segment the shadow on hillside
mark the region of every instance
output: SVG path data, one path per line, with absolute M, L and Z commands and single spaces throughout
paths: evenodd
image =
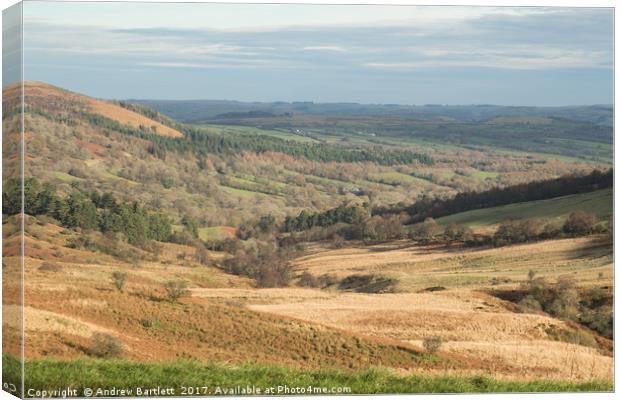
M 591 236 L 588 241 L 578 248 L 566 252 L 568 258 L 573 259 L 581 259 L 585 258 L 588 259 L 597 258 L 609 255 L 613 255 L 613 242 L 606 236 Z

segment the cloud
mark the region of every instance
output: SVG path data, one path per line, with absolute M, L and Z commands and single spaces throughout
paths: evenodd
M 162 68 L 183 69 L 206 69 L 229 68 L 248 68 L 273 67 L 272 61 L 268 60 L 252 59 L 250 60 L 228 60 L 228 63 L 222 62 L 203 63 L 189 62 L 169 62 L 165 61 L 145 62 L 137 63 L 141 66 Z
M 561 72 L 566 81 L 560 87 L 572 87 L 576 70 L 596 74 L 599 87 L 606 85 L 613 75 L 613 14 L 609 9 L 501 8 L 401 7 L 402 18 L 371 20 L 369 11 L 364 19 L 347 21 L 346 14 L 328 18 L 296 17 L 290 22 L 283 17 L 273 26 L 262 25 L 252 29 L 252 23 L 257 17 L 245 9 L 238 28 L 230 20 L 225 26 L 208 29 L 185 24 L 174 27 L 169 17 L 161 27 L 134 25 L 87 25 L 54 23 L 51 18 L 26 19 L 25 56 L 30 65 L 42 66 L 36 71 L 42 78 L 62 76 L 64 66 L 67 81 L 77 76 L 81 67 L 84 80 L 91 79 L 93 68 L 108 68 L 109 72 L 139 68 L 145 82 L 160 81 L 162 76 L 171 81 L 189 76 L 214 82 L 230 82 L 233 76 L 257 92 L 274 93 L 284 85 L 301 94 L 323 87 L 323 92 L 346 93 L 342 87 L 346 77 L 350 92 L 365 89 L 364 96 L 399 93 L 403 80 L 420 81 L 422 76 L 432 76 L 435 88 L 451 79 L 472 79 L 472 84 L 494 74 L 504 76 L 508 80 L 486 83 L 490 87 L 518 87 L 521 83 L 516 77 L 520 72 L 536 73 L 538 78 Z M 336 8 L 324 7 L 322 13 L 330 14 Z M 393 86 L 381 87 L 388 82 Z M 221 97 L 238 97 L 225 94 Z
M 34 53 L 50 58 L 64 54 L 57 62 L 65 62 L 67 55 L 113 57 L 123 63 L 154 67 L 214 68 L 223 65 L 231 68 L 268 65 L 283 69 L 295 66 L 302 68 L 340 69 L 348 68 L 402 71 L 427 68 L 481 68 L 543 70 L 570 68 L 612 68 L 612 17 L 610 13 L 587 9 L 487 9 L 483 12 L 453 14 L 441 8 L 421 9 L 420 21 L 406 19 L 363 26 L 333 25 L 290 27 L 272 31 L 267 30 L 243 31 L 173 28 L 113 28 L 33 22 L 27 25 L 26 55 Z
M 314 45 L 316 46 L 307 46 L 302 48 L 302 50 L 307 51 L 328 52 L 345 52 L 348 51 L 344 48 L 340 46 L 328 45 L 324 45 L 320 46 Z
M 420 50 L 418 59 L 411 59 L 404 61 L 379 61 L 365 62 L 361 65 L 366 68 L 388 70 L 404 70 L 440 68 L 489 68 L 513 70 L 544 70 L 582 68 L 609 69 L 613 67 L 608 53 L 601 51 L 595 51 L 576 49 L 553 48 L 541 46 L 513 46 L 493 49 L 487 49 L 483 50 L 471 48 L 468 52 L 461 49 Z

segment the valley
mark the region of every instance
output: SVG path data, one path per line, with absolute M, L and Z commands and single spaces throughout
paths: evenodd
M 613 386 L 613 179 L 610 117 L 605 108 L 400 107 L 328 104 L 232 105 L 225 102 L 179 103 L 95 99 L 39 82 L 25 82 L 24 116 L 25 160 L 24 215 L 20 207 L 19 155 L 15 144 L 20 118 L 19 90 L 15 87 L 4 88 L 3 243 L 3 320 L 5 379 L 13 379 L 21 346 L 19 335 L 23 315 L 26 385 L 39 390 L 52 390 L 51 381 L 82 389 L 95 382 L 102 386 L 149 385 L 161 378 L 176 387 L 204 381 L 224 385 L 316 384 L 350 386 L 354 393 L 505 391 L 611 390 Z M 152 371 L 140 379 L 123 371 Z M 22 227 L 25 253 L 20 257 Z M 573 151 L 579 141 L 585 151 Z

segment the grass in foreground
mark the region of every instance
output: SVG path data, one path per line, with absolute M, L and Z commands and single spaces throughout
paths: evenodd
M 557 381 L 510 382 L 483 377 L 434 377 L 416 376 L 406 377 L 398 376 L 385 369 L 371 369 L 360 371 L 308 370 L 279 366 L 253 364 L 233 365 L 179 361 L 163 363 L 142 363 L 123 360 L 99 360 L 86 358 L 72 361 L 44 360 L 27 360 L 25 364 L 26 378 L 26 396 L 29 389 L 40 390 L 52 390 L 60 388 L 73 388 L 81 396 L 86 388 L 97 389 L 123 388 L 132 389 L 135 397 L 137 388 L 174 388 L 174 395 L 184 395 L 183 387 L 200 388 L 200 394 L 219 394 L 216 388 L 225 389 L 253 386 L 261 389 L 261 394 L 269 394 L 265 389 L 274 387 L 274 394 L 309 394 L 307 387 L 332 389 L 346 387 L 351 388 L 342 394 L 403 393 L 468 393 L 491 392 L 557 392 L 580 391 L 613 391 L 613 382 L 568 383 Z M 12 356 L 3 355 L 3 382 L 18 382 L 20 374 L 20 361 Z M 286 393 L 282 391 L 284 386 L 291 388 L 304 388 L 304 393 Z

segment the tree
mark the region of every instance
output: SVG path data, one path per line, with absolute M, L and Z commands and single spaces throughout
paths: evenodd
M 363 225 L 363 235 L 365 239 L 383 241 L 401 238 L 403 231 L 402 224 L 399 218 L 393 214 L 389 216 L 374 216 L 366 220 Z
M 585 235 L 593 233 L 596 226 L 598 222 L 598 220 L 595 214 L 581 210 L 578 210 L 571 213 L 565 223 L 563 228 L 566 233 L 576 235 Z
M 199 237 L 198 232 L 198 227 L 196 221 L 190 216 L 187 215 L 182 218 L 181 223 L 185 226 L 187 230 L 194 238 L 198 238 Z
M 262 287 L 278 287 L 287 286 L 293 278 L 292 269 L 289 260 L 297 255 L 299 251 L 295 244 L 289 245 L 280 244 L 271 237 L 269 241 L 265 241 L 253 239 L 243 242 L 243 245 L 236 249 L 235 256 L 226 260 L 223 265 L 232 274 L 247 276 L 256 280 L 257 286 Z
M 166 290 L 168 298 L 172 301 L 175 302 L 180 298 L 190 293 L 187 289 L 187 284 L 183 281 L 178 280 L 176 281 L 169 281 L 164 284 L 164 289 Z
M 269 215 L 263 216 L 260 219 L 257 225 L 257 226 L 262 233 L 269 233 L 275 231 L 276 227 L 276 222 L 275 217 L 273 217 L 270 213 Z
M 473 236 L 473 232 L 471 228 L 467 226 L 456 224 L 449 224 L 445 229 L 444 233 L 449 240 L 457 240 L 465 242 L 471 240 Z
M 433 218 L 428 218 L 422 223 L 420 223 L 413 226 L 409 233 L 409 237 L 414 240 L 417 240 L 423 242 L 428 242 L 436 238 L 441 233 L 442 229 Z
M 197 248 L 195 252 L 195 253 L 194 257 L 197 262 L 202 265 L 208 265 L 209 263 L 209 254 L 207 250 L 203 248 Z
M 526 219 L 524 220 L 507 220 L 501 223 L 493 237 L 493 241 L 496 246 L 502 246 L 515 243 L 521 243 L 530 241 L 540 238 L 542 231 L 542 225 L 540 221 L 535 219 Z
M 112 273 L 112 280 L 114 285 L 118 291 L 122 293 L 123 291 L 127 275 L 126 273 L 116 271 Z

